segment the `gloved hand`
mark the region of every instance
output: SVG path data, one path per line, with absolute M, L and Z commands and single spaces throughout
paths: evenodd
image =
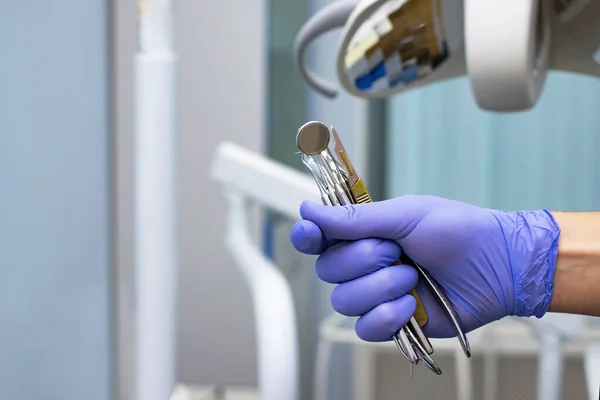
M 316 262 L 316 273 L 321 280 L 338 285 L 332 292 L 331 303 L 336 311 L 347 316 L 360 316 L 355 327 L 358 336 L 367 341 L 385 341 L 406 324 L 415 311 L 416 301 L 408 292 L 416 287 L 430 318 L 423 331 L 429 337 L 454 337 L 455 332 L 448 318 L 413 267 L 405 265 L 393 266 L 403 251 L 437 280 L 453 306 L 463 329 L 467 332 L 506 316 L 541 317 L 548 311 L 552 294 L 560 228 L 549 211 L 508 212 L 486 209 L 438 197 L 410 195 L 386 201 L 360 205 L 333 207 L 307 202 L 303 203 L 300 210 L 302 218 L 291 230 L 291 241 L 297 250 L 306 254 L 320 254 Z

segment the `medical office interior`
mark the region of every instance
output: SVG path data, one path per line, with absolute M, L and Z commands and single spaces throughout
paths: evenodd
M 331 286 L 317 280 L 313 258 L 295 252 L 288 237 L 302 199 L 320 201 L 318 191 L 298 153 L 295 134 L 307 120 L 335 126 L 375 201 L 411 193 L 436 195 L 503 210 L 548 208 L 569 211 L 600 210 L 600 73 L 569 72 L 570 65 L 550 69 L 536 105 L 523 112 L 494 112 L 479 106 L 466 70 L 454 77 L 377 99 L 362 98 L 342 89 L 336 98 L 328 98 L 306 82 L 295 59 L 294 43 L 306 20 L 334 2 L 326 0 L 135 1 L 77 0 L 36 1 L 0 0 L 0 324 L 0 399 L 13 400 L 243 400 L 534 399 L 597 399 L 600 382 L 600 321 L 579 316 L 549 315 L 540 320 L 505 319 L 468 334 L 473 356 L 466 360 L 456 340 L 433 340 L 436 360 L 445 372 L 438 377 L 419 365 L 410 379 L 408 365 L 393 343 L 364 343 L 354 334 L 353 321 L 335 314 L 330 304 Z M 311 70 L 340 87 L 335 65 L 341 29 L 330 30 L 310 44 L 304 61 Z M 527 2 L 562 15 L 562 23 L 585 13 L 600 22 L 599 0 Z M 473 1 L 387 1 L 397 7 L 404 3 L 443 4 L 444 13 L 463 15 Z M 462 39 L 465 25 L 446 26 Z M 600 31 L 589 28 L 597 47 L 600 51 Z M 590 55 L 588 71 L 600 66 Z

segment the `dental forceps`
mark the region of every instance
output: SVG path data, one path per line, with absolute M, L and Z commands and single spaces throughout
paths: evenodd
M 311 172 L 320 191 L 323 204 L 330 206 L 340 206 L 373 202 L 363 180 L 357 173 L 353 166 L 337 132 L 334 127 L 329 128 L 320 122 L 311 121 L 305 124 L 299 129 L 297 136 L 297 145 L 302 155 L 302 161 Z M 443 372 L 431 356 L 434 351 L 430 342 L 421 329 L 428 321 L 428 315 L 415 288 L 410 293 L 417 301 L 416 311 L 407 324 L 394 335 L 393 339 L 398 349 L 410 363 L 410 374 L 412 378 L 414 366 L 421 362 L 438 376 Z M 470 345 L 460 325 L 457 317 L 447 297 L 434 279 L 421 267 L 403 254 L 397 264 L 405 264 L 414 266 L 450 319 L 457 334 L 458 339 L 467 358 L 471 356 Z M 332 135 L 334 142 L 334 155 L 329 148 Z

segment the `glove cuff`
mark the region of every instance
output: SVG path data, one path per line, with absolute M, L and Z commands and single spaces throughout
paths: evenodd
M 543 317 L 549 308 L 554 287 L 554 277 L 558 253 L 558 242 L 560 234 L 560 227 L 552 215 L 548 210 L 544 210 L 509 213 L 510 217 L 503 222 L 513 225 L 503 227 L 506 235 L 507 245 L 509 249 L 514 288 L 514 310 L 513 315 L 521 317 Z

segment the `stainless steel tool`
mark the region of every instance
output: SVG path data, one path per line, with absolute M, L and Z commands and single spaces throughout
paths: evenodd
M 338 206 L 373 202 L 362 179 L 356 172 L 343 145 L 334 127 L 330 129 L 322 123 L 313 121 L 305 124 L 299 129 L 297 137 L 297 144 L 302 156 L 303 162 L 311 172 L 320 190 L 323 204 L 333 206 Z M 396 333 L 393 338 L 399 350 L 410 363 L 410 373 L 411 377 L 415 365 L 421 362 L 438 375 L 442 372 L 431 356 L 433 347 L 421 328 L 428 322 L 428 315 L 417 293 L 414 289 L 410 294 L 417 300 L 417 308 L 413 317 L 409 320 L 408 324 Z M 471 357 L 470 346 L 451 305 L 443 291 L 435 281 L 425 270 L 404 255 L 398 262 L 414 266 L 417 270 L 449 317 L 455 329 L 460 343 L 466 356 Z M 332 135 L 334 140 L 334 154 L 329 150 Z

